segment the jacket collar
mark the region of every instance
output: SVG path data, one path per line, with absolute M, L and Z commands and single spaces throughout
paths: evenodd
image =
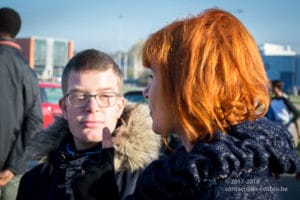
M 21 51 L 22 50 L 20 45 L 15 42 L 11 40 L 0 40 L 0 45 L 9 46 Z
M 152 131 L 152 121 L 149 115 L 149 109 L 147 105 L 139 104 L 127 104 L 118 123 L 119 125 L 115 131 L 116 135 L 113 140 L 115 151 L 115 158 L 114 162 L 116 171 L 125 170 L 133 171 L 144 168 L 147 165 L 152 161 L 158 158 L 161 145 L 161 137 Z M 46 129 L 45 129 L 34 138 L 30 152 L 36 155 L 39 159 L 41 159 L 49 156 L 49 153 L 58 148 L 64 143 L 66 138 L 71 135 L 67 121 L 63 118 L 59 116 L 56 116 L 55 123 Z M 39 155 L 35 153 L 39 151 Z

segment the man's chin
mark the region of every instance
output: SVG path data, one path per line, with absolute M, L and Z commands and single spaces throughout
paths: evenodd
M 75 143 L 75 145 L 77 150 L 86 150 L 94 147 L 98 145 L 101 141 L 100 139 L 96 139 L 92 138 L 81 137 L 81 138 L 76 140 Z
M 102 140 L 102 132 L 98 131 L 90 130 L 89 131 L 85 131 L 83 137 L 84 141 L 87 143 L 100 143 Z

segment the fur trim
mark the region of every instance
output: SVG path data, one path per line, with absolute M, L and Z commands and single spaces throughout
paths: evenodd
M 122 125 L 116 130 L 117 134 L 114 138 L 114 146 L 116 150 L 116 154 L 115 165 L 116 170 L 120 169 L 135 170 L 143 168 L 152 161 L 159 157 L 159 153 L 161 142 L 161 137 L 152 131 L 152 121 L 149 115 L 149 110 L 148 106 L 141 104 L 128 104 L 125 108 L 121 117 L 121 121 Z
M 113 139 L 115 150 L 115 158 L 114 162 L 116 171 L 125 170 L 135 171 L 143 168 L 152 161 L 158 158 L 161 145 L 161 137 L 152 131 L 152 121 L 149 115 L 149 109 L 147 105 L 143 104 L 127 104 L 118 122 L 118 127 L 114 132 L 115 136 Z M 70 133 L 67 121 L 62 116 L 55 116 L 55 123 L 42 131 L 41 131 L 33 141 L 29 151 L 31 155 L 34 155 L 37 159 L 45 161 L 45 156 L 48 157 L 48 154 L 55 149 L 57 149 L 65 138 L 70 135 Z
M 33 158 L 38 160 L 42 162 L 46 160 L 47 160 L 48 154 L 52 151 L 58 148 L 62 142 L 69 134 L 69 129 L 67 121 L 61 116 L 55 116 L 55 123 L 54 123 L 48 127 L 37 134 L 35 136 L 31 142 L 30 140 L 29 150 L 29 154 L 34 157 Z

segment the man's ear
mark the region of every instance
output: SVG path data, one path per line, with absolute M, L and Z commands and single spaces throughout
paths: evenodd
M 59 105 L 62 111 L 63 116 L 65 120 L 69 120 L 67 118 L 67 108 L 65 107 L 67 107 L 65 98 L 61 98 L 59 101 Z

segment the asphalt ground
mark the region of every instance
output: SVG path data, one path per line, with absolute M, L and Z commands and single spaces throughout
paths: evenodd
M 281 192 L 282 198 L 284 200 L 299 200 L 300 198 L 300 180 L 296 180 L 295 175 L 290 175 L 284 174 L 279 178 L 279 182 L 282 187 L 283 191 Z

